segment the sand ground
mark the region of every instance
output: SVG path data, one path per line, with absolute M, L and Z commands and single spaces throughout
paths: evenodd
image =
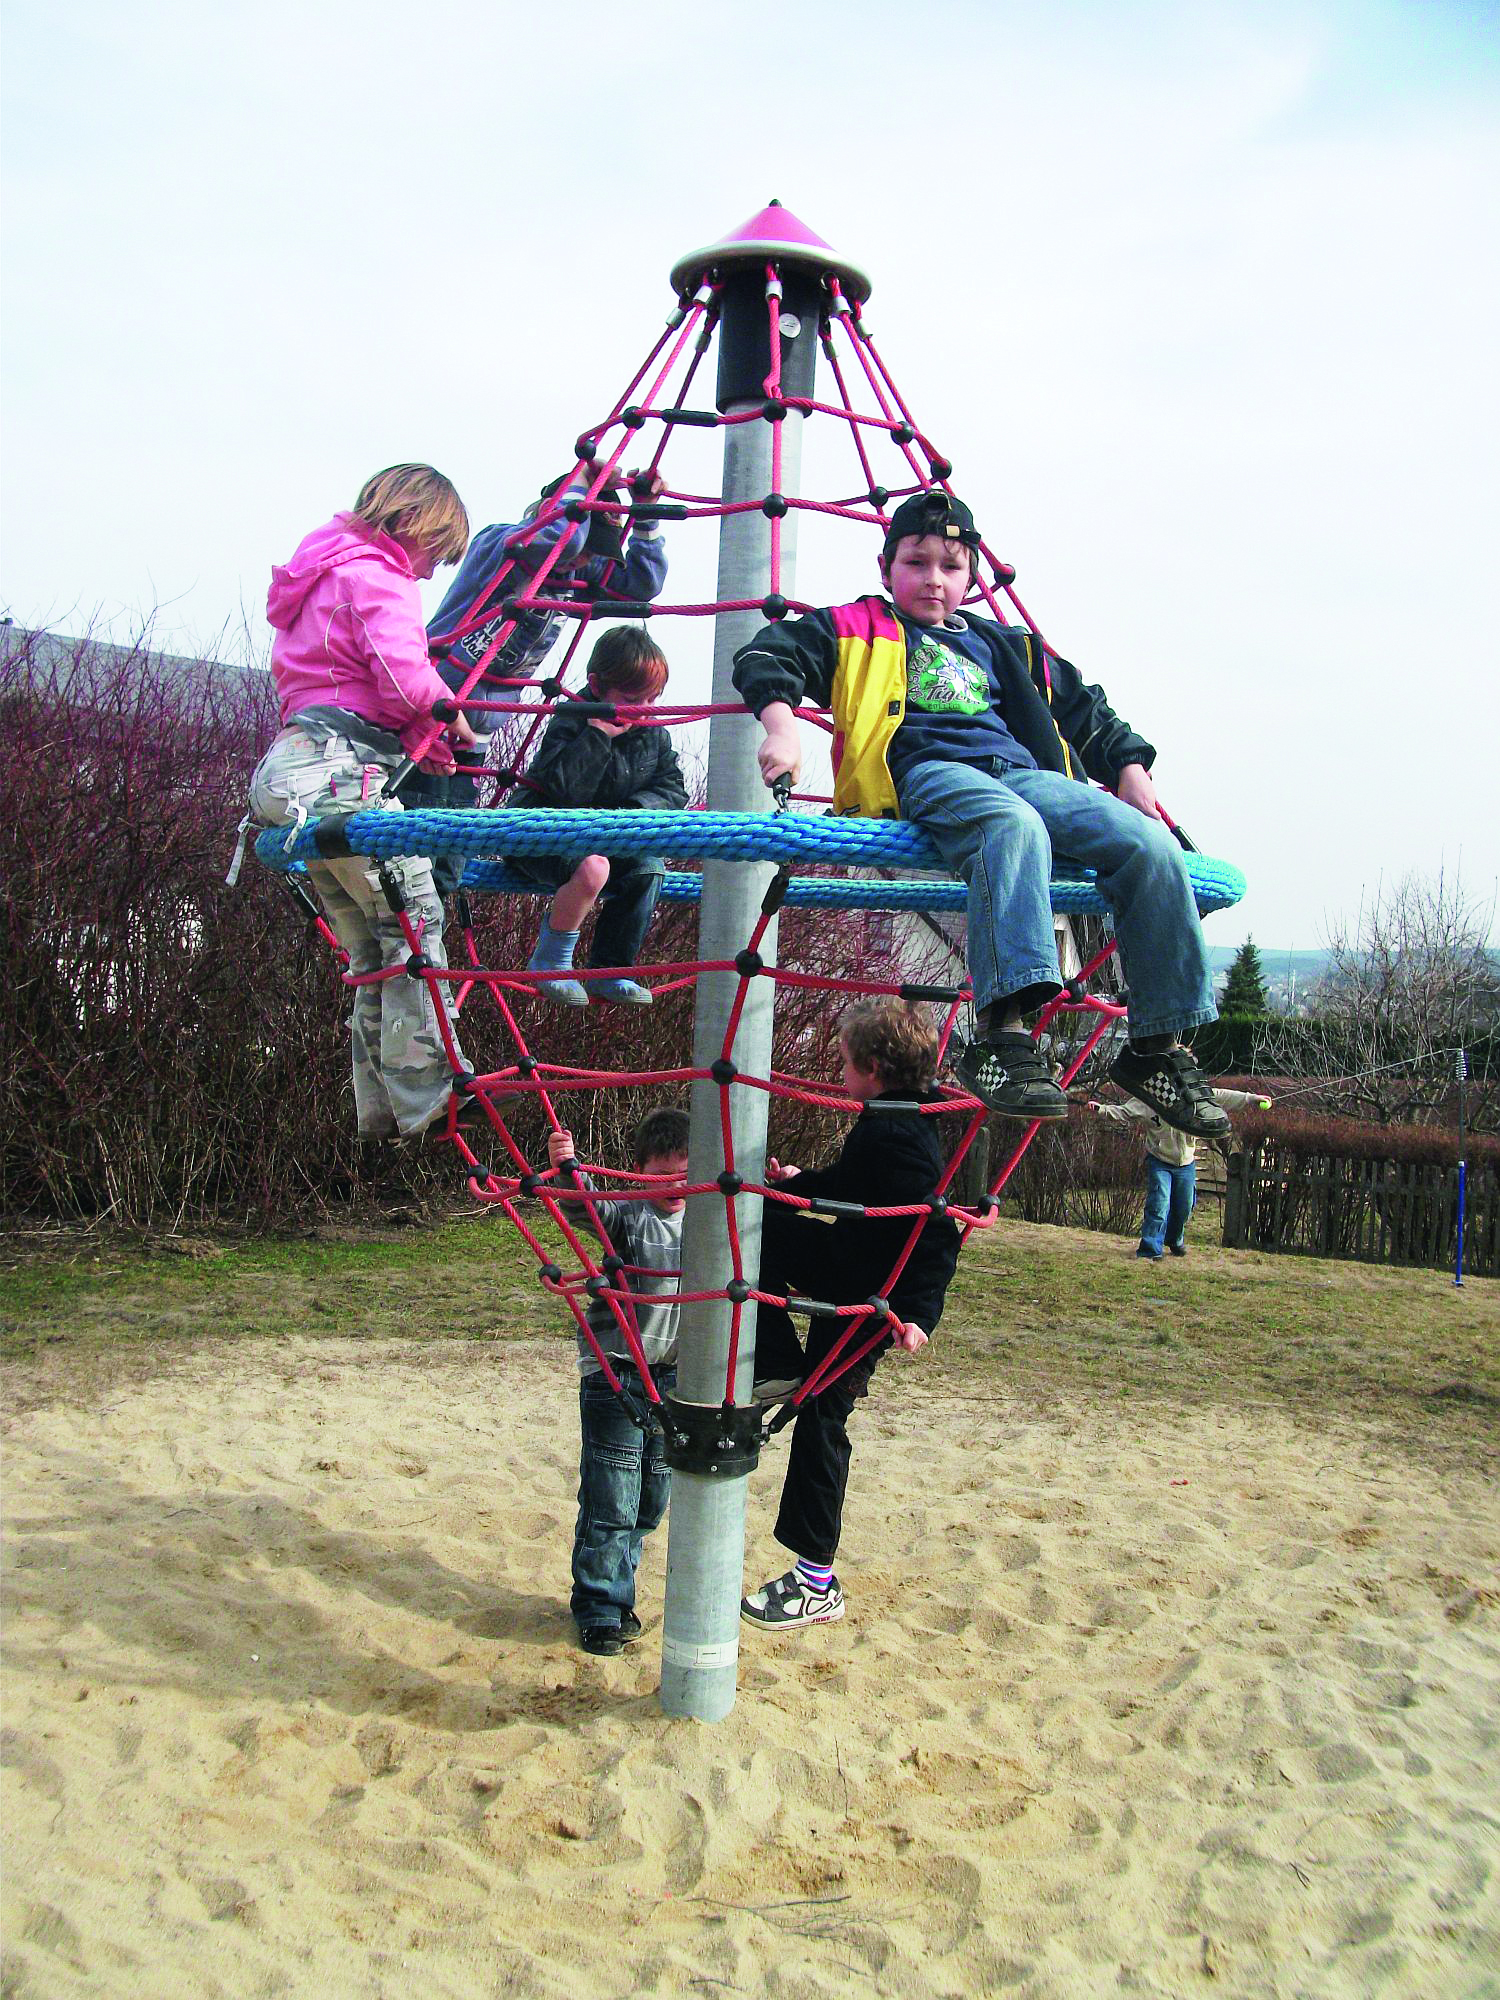
M 291 1328 L 275 1341 L 198 1342 L 78 1397 L 36 1397 L 7 1421 L 4 1995 L 294 1996 L 971 1995 L 1500 1995 L 1500 1507 L 1484 1453 L 1434 1449 L 1347 1402 L 1113 1397 L 1015 1381 L 991 1361 L 884 1370 L 863 1412 L 844 1552 L 847 1621 L 780 1641 L 746 1629 L 736 1711 L 716 1728 L 665 1720 L 655 1702 L 666 1533 L 643 1567 L 644 1644 L 615 1662 L 580 1655 L 565 1610 L 577 1425 L 566 1351 L 554 1337 L 353 1343 Z M 749 1581 L 785 1566 L 769 1534 L 780 1459 L 773 1449 L 751 1487 Z

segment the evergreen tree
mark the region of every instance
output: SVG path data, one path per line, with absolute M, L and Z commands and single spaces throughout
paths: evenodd
M 1252 938 L 1247 937 L 1231 964 L 1219 1004 L 1220 1012 L 1223 1016 L 1262 1017 L 1268 1013 L 1268 999 L 1259 955 Z

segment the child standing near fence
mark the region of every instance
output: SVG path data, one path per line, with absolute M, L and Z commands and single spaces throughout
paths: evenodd
M 286 565 L 274 568 L 266 613 L 274 631 L 271 664 L 283 726 L 250 779 L 250 811 L 263 826 L 280 826 L 377 808 L 402 809 L 386 792 L 395 769 L 432 733 L 434 705 L 450 693 L 429 659 L 418 582 L 462 556 L 468 537 L 467 514 L 452 484 L 430 466 L 406 463 L 389 467 L 365 482 L 352 508 L 306 537 Z M 404 974 L 355 987 L 349 1033 L 357 1130 L 366 1139 L 420 1133 L 445 1115 L 453 1074 L 427 982 Z M 351 976 L 402 965 L 412 953 L 370 858 L 352 856 L 308 861 L 307 876 L 347 957 Z M 446 965 L 442 939 L 443 912 L 427 859 L 409 856 L 385 863 L 421 932 L 423 953 L 435 967 Z M 426 770 L 453 770 L 453 752 L 440 735 L 422 759 Z M 461 715 L 447 727 L 446 737 L 463 749 L 474 745 L 474 732 Z
M 1119 1104 L 1088 1100 L 1087 1110 L 1110 1121 L 1125 1124 L 1145 1121 L 1146 1193 L 1140 1240 L 1136 1254 L 1140 1260 L 1160 1261 L 1165 1251 L 1178 1258 L 1186 1256 L 1185 1230 L 1196 1203 L 1196 1142 L 1192 1135 L 1167 1124 L 1151 1107 L 1131 1099 Z M 1226 1111 L 1253 1105 L 1261 1109 L 1270 1109 L 1271 1099 L 1240 1091 L 1213 1089 L 1212 1100 Z

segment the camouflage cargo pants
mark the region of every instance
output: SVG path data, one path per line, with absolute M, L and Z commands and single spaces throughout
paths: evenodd
M 353 1087 L 359 1135 L 374 1138 L 418 1133 L 444 1114 L 451 1094 L 452 1074 L 427 983 L 404 976 L 354 988 L 350 1028 Z M 321 726 L 291 724 L 280 732 L 254 772 L 250 787 L 251 811 L 268 827 L 298 822 L 301 818 L 370 809 L 401 810 L 400 802 L 383 797 L 391 768 L 371 760 L 347 739 Z M 404 963 L 410 952 L 399 922 L 387 906 L 373 860 L 360 856 L 307 863 L 308 878 L 349 961 L 350 974 L 370 973 Z M 447 965 L 442 936 L 443 908 L 426 858 L 394 858 L 386 865 L 399 883 L 413 922 L 422 926 L 422 948 L 435 966 Z

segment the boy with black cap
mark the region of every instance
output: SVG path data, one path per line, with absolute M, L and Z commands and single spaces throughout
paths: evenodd
M 1173 1126 L 1204 1138 L 1219 1136 L 1229 1123 L 1180 1036 L 1216 1017 L 1212 981 L 1182 851 L 1158 814 L 1150 772 L 1155 749 L 1111 711 L 1103 693 L 1028 632 L 960 611 L 977 569 L 980 537 L 966 504 L 937 487 L 905 499 L 892 516 L 879 563 L 887 592 L 764 627 L 735 657 L 734 682 L 766 732 L 757 756 L 765 783 L 800 775 L 801 751 L 795 708 L 804 695 L 834 710 L 835 812 L 911 819 L 968 886 L 968 954 L 978 1033 L 955 1065 L 962 1084 L 996 1112 L 1025 1120 L 1065 1118 L 1067 1101 L 1022 1021 L 1061 989 L 1049 889 L 1053 852 L 1092 868 L 1112 911 L 1128 980 L 1130 1042 L 1110 1070 L 1117 1083 Z
M 489 525 L 477 533 L 427 632 L 438 673 L 457 693 L 512 614 L 516 625 L 469 694 L 482 699 L 507 699 L 516 689 L 499 684 L 531 680 L 557 641 L 566 613 L 526 608 L 508 615 L 499 601 L 523 590 L 555 547 L 562 546 L 538 593 L 546 599 L 598 604 L 607 616 L 610 602 L 654 602 L 665 585 L 668 562 L 657 521 L 635 516 L 627 541 L 613 516 L 591 512 L 575 523 L 563 511 L 570 502 L 585 497 L 594 475 L 591 467 L 581 466 L 565 478 L 548 481 L 517 523 Z M 477 803 L 477 780 L 465 771 L 444 777 L 415 771 L 402 783 L 399 794 L 408 808 L 471 808 Z M 473 631 L 441 644 L 466 619 L 505 563 L 515 561 L 491 611 Z M 466 855 L 436 857 L 433 874 L 440 895 L 450 895 L 462 876 Z M 471 710 L 466 714 L 479 739 L 470 761 L 481 764 L 498 719 L 491 711 Z M 639 474 L 626 473 L 595 497 L 613 501 L 622 482 L 632 490 Z M 536 529 L 532 525 L 545 502 L 556 497 L 560 511 Z M 643 482 L 642 498 L 654 501 L 663 489 L 660 473 Z

